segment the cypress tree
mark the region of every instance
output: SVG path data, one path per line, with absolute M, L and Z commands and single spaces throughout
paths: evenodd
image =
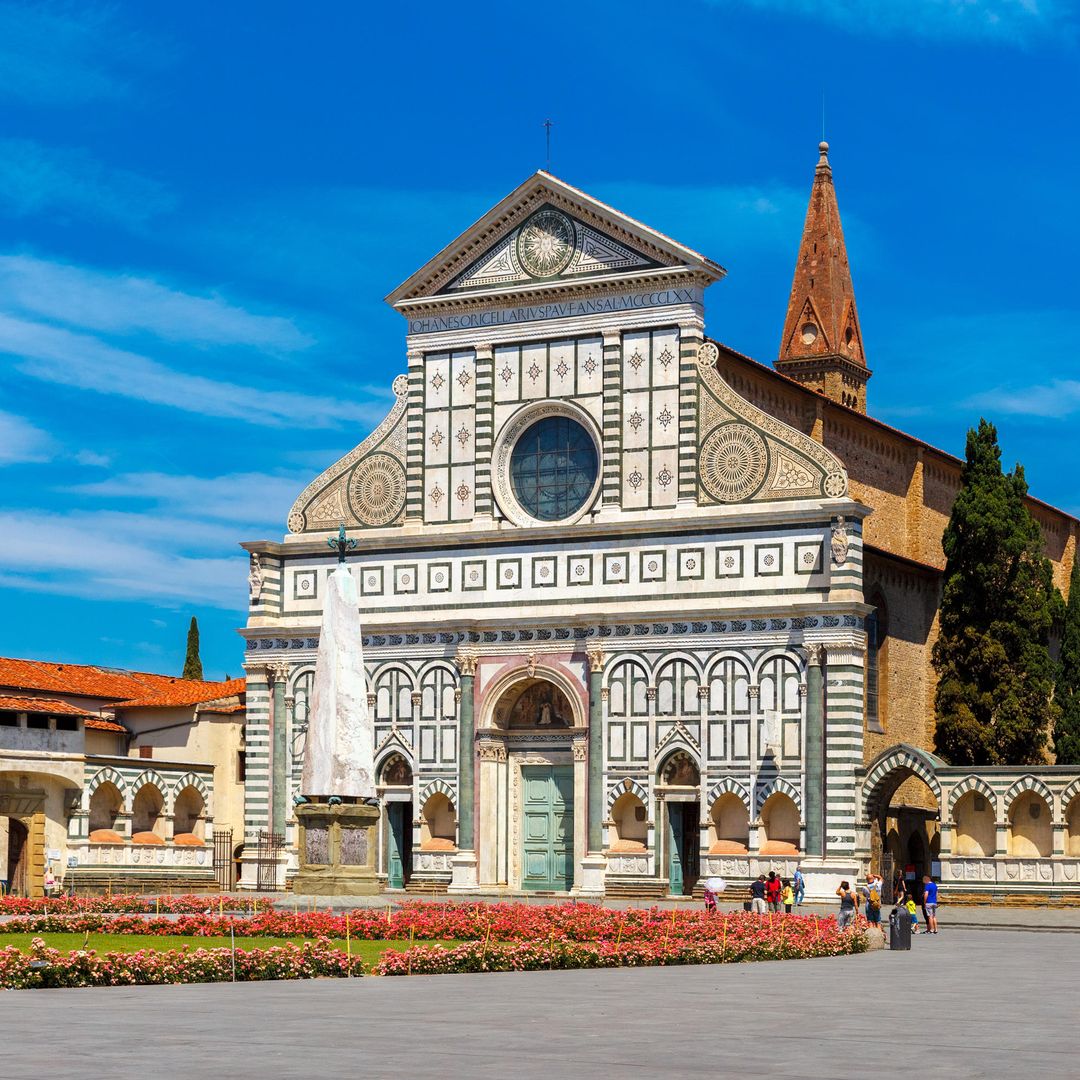
M 181 678 L 188 679 L 203 680 L 203 670 L 199 652 L 199 631 L 196 618 L 192 616 L 187 635 L 186 655 Z
M 1080 552 L 1075 552 L 1061 639 L 1059 676 L 1056 687 L 1055 701 L 1061 711 L 1055 732 L 1055 748 L 1057 764 L 1080 765 Z
M 946 563 L 940 612 L 940 633 L 932 654 L 938 680 L 935 702 L 937 752 L 953 765 L 1039 764 L 1058 711 L 1051 698 L 1056 670 L 1049 651 L 1050 635 L 1061 598 L 1053 584 L 1051 564 L 1043 553 L 1043 534 L 1026 506 L 1027 485 L 1021 465 L 1004 475 L 995 427 L 983 419 L 968 434 L 960 487 L 943 540 Z

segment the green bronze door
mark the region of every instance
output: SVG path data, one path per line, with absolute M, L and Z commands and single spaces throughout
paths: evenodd
M 684 820 L 681 803 L 669 803 L 667 807 L 669 828 L 668 833 L 669 867 L 668 871 L 669 881 L 669 894 L 682 896 L 684 888 L 684 866 L 685 844 Z
M 411 803 L 399 802 L 389 802 L 387 806 L 388 827 L 387 832 L 387 887 L 393 889 L 403 889 L 406 883 L 411 857 Z
M 573 832 L 574 790 L 572 766 L 523 766 L 522 781 L 524 792 L 522 830 L 522 846 L 523 854 L 522 887 L 529 890 L 567 891 L 572 887 L 574 874 L 573 859 Z

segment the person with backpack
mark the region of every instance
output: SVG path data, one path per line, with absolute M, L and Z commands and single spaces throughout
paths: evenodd
M 881 927 L 881 907 L 883 887 L 883 880 L 879 874 L 871 872 L 868 876 L 866 884 L 860 890 L 865 897 L 865 916 L 870 925 Z

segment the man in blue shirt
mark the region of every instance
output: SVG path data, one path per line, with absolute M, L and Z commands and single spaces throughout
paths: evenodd
M 938 902 L 938 885 L 927 874 L 923 879 L 923 904 L 927 919 L 927 929 L 930 934 L 937 934 L 937 925 L 936 910 Z

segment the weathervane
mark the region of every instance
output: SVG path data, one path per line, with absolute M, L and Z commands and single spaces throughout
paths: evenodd
M 346 538 L 346 531 L 344 523 L 340 523 L 339 530 L 337 536 L 328 538 L 327 543 L 330 548 L 337 551 L 339 564 L 344 564 L 346 560 L 346 552 L 357 547 L 357 540 Z

